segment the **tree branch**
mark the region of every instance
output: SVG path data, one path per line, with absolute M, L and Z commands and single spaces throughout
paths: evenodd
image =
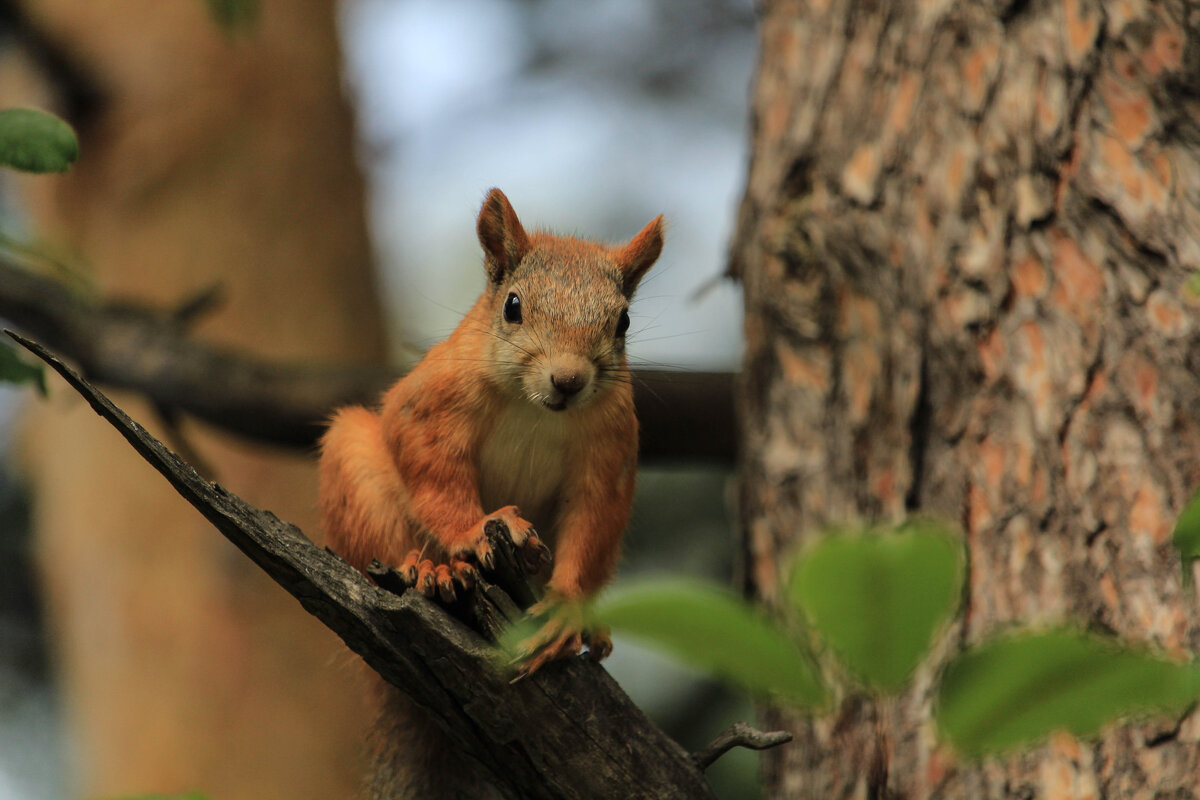
M 699 769 L 704 770 L 733 747 L 744 747 L 757 750 L 763 750 L 790 742 L 793 738 L 792 733 L 785 731 L 765 732 L 754 728 L 743 722 L 734 724 L 701 750 L 691 756 Z
M 50 365 L 210 522 L 342 639 L 388 682 L 401 689 L 433 716 L 451 738 L 493 776 L 498 790 L 510 798 L 610 798 L 615 797 L 712 798 L 701 771 L 683 749 L 653 725 L 600 666 L 579 658 L 552 664 L 528 679 L 511 686 L 494 664 L 494 650 L 480 637 L 416 591 L 396 596 L 374 585 L 330 551 L 317 548 L 296 528 L 204 479 L 46 349 L 19 335 L 7 333 Z
M 91 381 L 140 393 L 164 409 L 181 410 L 208 423 L 256 441 L 298 447 L 313 447 L 332 409 L 349 404 L 373 405 L 401 373 L 390 367 L 274 363 L 191 339 L 186 332 L 186 320 L 176 313 L 158 312 L 137 305 L 90 302 L 56 280 L 33 273 L 0 255 L 0 316 L 72 360 Z M 635 369 L 635 397 L 642 434 L 641 454 L 644 460 L 733 462 L 735 451 L 732 374 Z

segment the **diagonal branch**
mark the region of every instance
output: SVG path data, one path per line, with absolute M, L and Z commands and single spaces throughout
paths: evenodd
M 209 521 L 387 680 L 424 706 L 458 745 L 492 774 L 499 792 L 510 798 L 611 798 L 615 797 L 712 798 L 701 771 L 683 749 L 649 721 L 600 666 L 580 659 L 553 664 L 526 680 L 511 686 L 495 666 L 489 644 L 415 591 L 396 596 L 373 585 L 333 553 L 314 546 L 298 528 L 252 506 L 198 474 L 42 346 L 9 331 L 9 335 L 48 363 Z
M 0 316 L 72 360 L 89 380 L 142 394 L 161 408 L 184 411 L 201 420 L 256 441 L 311 448 L 332 409 L 349 404 L 374 404 L 380 395 L 402 373 L 390 367 L 267 362 L 233 350 L 206 344 L 190 337 L 178 314 L 158 312 L 136 305 L 90 302 L 57 281 L 29 271 L 0 255 Z M 664 461 L 697 460 L 732 463 L 735 451 L 732 374 L 635 369 L 634 382 L 644 459 Z

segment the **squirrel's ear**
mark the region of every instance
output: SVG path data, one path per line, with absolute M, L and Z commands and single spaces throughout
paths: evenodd
M 478 237 L 485 252 L 485 266 L 489 279 L 498 285 L 508 272 L 515 268 L 531 247 L 529 239 L 506 196 L 496 187 L 489 191 L 480 212 L 477 224 Z
M 616 261 L 624 276 L 624 291 L 627 296 L 631 296 L 645 273 L 660 255 L 663 245 L 663 216 L 659 215 L 642 229 L 631 241 L 616 252 Z

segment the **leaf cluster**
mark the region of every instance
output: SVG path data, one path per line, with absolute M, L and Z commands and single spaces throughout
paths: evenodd
M 788 619 L 775 619 L 724 589 L 702 583 L 668 580 L 629 587 L 599 602 L 593 613 L 614 630 L 670 653 L 689 665 L 737 685 L 761 698 L 818 713 L 828 712 L 833 697 L 856 691 L 880 695 L 903 692 L 959 609 L 965 586 L 966 566 L 961 539 L 939 523 L 921 520 L 886 529 L 828 531 L 797 557 L 787 576 Z M 1200 668 L 1107 638 L 1063 628 L 1051 630 L 1017 630 L 979 642 L 952 655 L 935 676 L 935 718 L 941 738 L 966 756 L 982 756 L 1032 744 L 1058 730 L 1089 737 L 1118 718 L 1156 713 L 1182 713 L 1200 698 Z

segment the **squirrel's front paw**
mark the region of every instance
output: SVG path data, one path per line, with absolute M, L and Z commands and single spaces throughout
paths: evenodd
M 456 585 L 464 590 L 473 587 L 477 577 L 476 564 L 488 571 L 496 569 L 496 558 L 489 540 L 489 523 L 501 523 L 507 531 L 521 565 L 531 573 L 539 572 L 551 560 L 550 551 L 537 535 L 531 523 L 521 517 L 517 506 L 506 506 L 486 516 L 459 538 L 458 543 L 448 548 L 448 563 L 439 564 L 423 556 L 423 551 L 414 550 L 409 553 L 398 570 L 407 586 L 416 588 L 428 597 L 439 596 L 448 603 L 456 599 Z
M 549 549 L 539 538 L 532 524 L 520 516 L 520 512 L 516 505 L 508 505 L 490 514 L 482 521 L 485 532 L 489 522 L 495 520 L 503 523 L 507 529 L 519 560 L 528 573 L 536 574 L 553 560 Z
M 518 507 L 509 505 L 485 516 L 462 537 L 458 545 L 450 549 L 451 557 L 463 560 L 473 558 L 485 569 L 490 571 L 495 569 L 495 556 L 489 540 L 489 530 L 495 522 L 503 525 L 514 547 L 516 555 L 522 567 L 532 574 L 538 572 L 552 560 L 549 548 L 540 540 L 532 524 L 521 517 Z
M 590 619 L 586 606 L 581 600 L 564 598 L 552 595 L 531 607 L 529 613 L 532 618 L 547 617 L 539 632 L 519 644 L 516 662 L 521 670 L 514 680 L 519 680 L 535 672 L 551 660 L 577 656 L 586 645 L 588 658 L 598 661 L 608 656 L 613 651 L 609 628 Z
M 457 596 L 455 585 L 464 590 L 468 590 L 475 585 L 477 574 L 475 567 L 469 562 L 452 556 L 447 564 L 435 564 L 431 559 L 423 558 L 421 550 L 412 550 L 406 557 L 398 570 L 406 585 L 416 588 L 431 599 L 439 595 L 444 602 L 453 602 Z

